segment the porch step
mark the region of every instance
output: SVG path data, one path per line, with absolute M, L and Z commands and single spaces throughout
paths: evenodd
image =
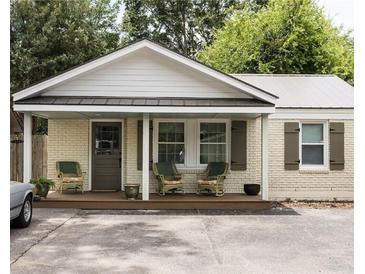
M 61 194 L 53 191 L 49 193 L 48 198 L 34 203 L 34 207 L 39 208 L 69 208 L 92 209 L 149 209 L 153 210 L 174 209 L 226 209 L 230 210 L 239 209 L 267 209 L 271 207 L 271 202 L 262 200 L 260 195 L 252 196 L 236 193 L 227 193 L 221 197 L 217 197 L 213 195 L 209 195 L 183 194 L 179 193 L 171 194 L 166 194 L 166 196 L 161 196 L 155 193 L 150 193 L 150 200 L 146 201 L 142 200 L 141 194 L 138 200 L 127 200 L 123 192 L 85 192 L 83 193 L 71 191 Z

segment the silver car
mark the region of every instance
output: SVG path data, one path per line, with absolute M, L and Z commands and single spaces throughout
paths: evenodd
M 26 227 L 30 224 L 32 217 L 32 211 L 33 193 L 34 185 L 28 183 L 24 183 L 12 181 L 10 183 L 10 219 L 13 225 L 19 227 Z

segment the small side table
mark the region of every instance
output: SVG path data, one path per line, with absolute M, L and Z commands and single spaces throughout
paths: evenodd
M 139 191 L 140 184 L 125 184 L 124 186 L 126 198 L 129 200 L 134 200 L 138 199 Z

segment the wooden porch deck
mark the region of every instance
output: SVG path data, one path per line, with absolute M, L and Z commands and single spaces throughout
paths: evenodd
M 137 200 L 127 200 L 123 192 L 87 192 L 83 193 L 70 191 L 62 194 L 58 192 L 50 192 L 47 198 L 34 203 L 34 207 L 39 208 L 70 208 L 93 209 L 155 209 L 159 210 L 164 209 L 265 209 L 270 208 L 271 204 L 269 201 L 263 201 L 260 196 L 248 196 L 244 194 L 226 194 L 222 197 L 218 197 L 211 195 L 181 194 L 168 194 L 165 196 L 161 196 L 151 193 L 149 201 Z

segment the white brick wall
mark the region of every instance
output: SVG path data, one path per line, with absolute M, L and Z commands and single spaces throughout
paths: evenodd
M 243 183 L 255 182 L 260 184 L 261 176 L 261 156 L 260 152 L 261 140 L 261 123 L 260 119 L 250 119 L 247 121 L 248 153 L 247 171 L 231 171 L 225 181 L 225 191 L 228 193 L 243 193 Z M 142 171 L 137 170 L 137 118 L 127 118 L 126 121 L 125 138 L 126 154 L 124 158 L 125 160 L 125 183 L 136 183 L 141 184 L 142 178 Z M 184 185 L 186 193 L 195 193 L 197 189 L 197 174 L 205 171 L 201 169 L 182 169 L 178 170 L 184 174 Z M 157 192 L 157 180 L 150 171 L 150 192 L 153 193 Z
M 331 120 L 330 122 L 345 122 L 345 169 L 341 171 L 302 171 L 298 170 L 290 171 L 284 169 L 284 124 L 285 120 L 269 120 L 269 199 L 274 200 L 282 200 L 287 198 L 302 199 L 318 199 L 327 200 L 331 199 L 348 200 L 353 200 L 354 180 L 353 136 L 353 121 L 347 120 Z
M 124 135 L 125 141 L 125 153 L 124 157 L 125 161 L 124 160 L 125 172 L 125 184 L 132 183 L 136 183 L 141 184 L 142 180 L 142 171 L 137 170 L 137 118 L 127 118 L 125 121 L 125 131 Z
M 49 119 L 48 122 L 48 173 L 48 177 L 57 180 L 56 162 L 66 160 L 73 161 L 77 161 L 80 163 L 82 171 L 87 173 L 84 183 L 84 189 L 87 189 L 88 185 L 89 170 L 88 166 L 89 126 L 89 120 L 76 120 L 54 119 Z
M 346 120 L 336 122 L 345 122 L 345 171 L 327 171 L 323 172 L 303 171 L 290 171 L 284 170 L 284 120 L 273 120 L 269 119 L 269 199 L 276 200 L 282 200 L 287 198 L 306 199 L 342 199 L 349 200 L 353 199 L 353 121 Z M 50 119 L 48 123 L 48 173 L 50 178 L 56 178 L 56 161 L 65 160 L 74 160 L 80 162 L 82 170 L 86 172 L 85 186 L 87 190 L 89 173 L 88 163 L 89 129 L 89 120 L 80 120 Z M 261 183 L 261 119 L 247 119 L 248 151 L 247 171 L 231 171 L 225 181 L 225 189 L 227 193 L 242 193 L 244 183 Z M 137 118 L 127 118 L 124 123 L 123 162 L 123 179 L 125 183 L 142 183 L 142 172 L 137 170 Z M 191 170 L 181 170 L 184 175 L 186 192 L 196 193 L 196 174 L 203 170 Z M 150 188 L 150 193 L 157 192 L 157 182 L 151 171 Z
M 125 153 L 124 158 L 125 174 L 124 179 L 125 179 L 124 183 L 133 183 L 142 185 L 142 171 L 137 169 L 137 128 L 138 118 L 127 118 L 125 121 Z M 150 193 L 154 193 L 157 192 L 157 181 L 153 175 L 152 171 L 150 171 Z M 139 190 L 142 192 L 142 189 Z
M 225 181 L 226 193 L 243 193 L 243 187 L 244 183 L 261 183 L 261 117 L 256 119 L 251 119 L 247 120 L 247 170 L 243 171 L 230 171 Z

